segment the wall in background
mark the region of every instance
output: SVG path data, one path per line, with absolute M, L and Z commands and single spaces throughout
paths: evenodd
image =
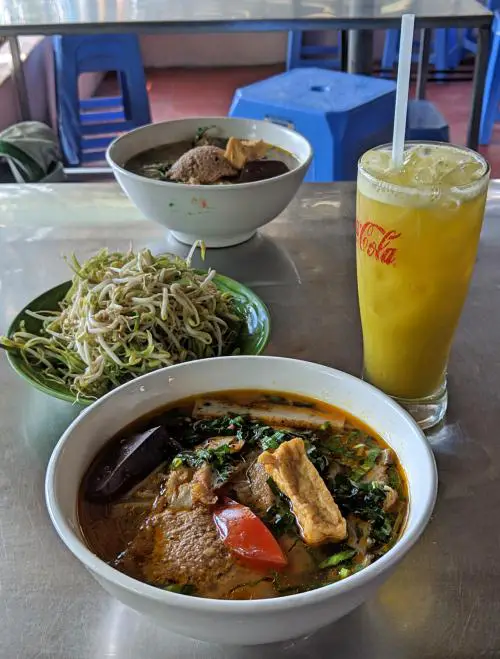
M 47 123 L 55 129 L 57 128 L 56 112 L 56 103 L 53 56 L 50 38 L 34 37 L 22 37 L 20 41 L 20 47 L 24 60 L 23 65 L 32 119 Z M 7 73 L 0 78 L 0 130 L 21 121 L 16 95 L 11 76 Z M 93 95 L 104 75 L 100 73 L 81 75 L 79 81 L 79 93 L 82 98 L 87 98 Z M 8 49 L 8 45 L 4 45 L 2 49 Z
M 48 107 L 46 77 L 46 48 L 45 39 L 33 39 L 31 36 L 21 50 L 25 58 L 23 65 L 28 92 L 31 112 L 34 119 L 41 121 L 48 121 Z M 17 99 L 11 77 L 8 70 L 3 73 L 0 88 L 0 130 L 20 121 L 20 117 Z M 2 48 L 2 52 L 10 52 L 7 43 Z
M 144 66 L 156 68 L 171 67 L 226 66 L 253 65 L 271 64 L 285 60 L 286 42 L 286 33 L 222 33 L 221 34 L 185 35 L 147 35 L 141 36 L 141 47 Z
M 286 57 L 287 32 L 275 32 L 273 33 L 228 33 L 193 35 L 145 35 L 140 37 L 144 66 L 154 68 L 177 67 L 206 67 L 260 65 L 284 62 Z M 315 43 L 337 43 L 336 31 L 331 32 L 317 32 L 312 35 Z M 383 47 L 384 31 L 375 31 L 374 52 L 375 59 L 380 59 Z

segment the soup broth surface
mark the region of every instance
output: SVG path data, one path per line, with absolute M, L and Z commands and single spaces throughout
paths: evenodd
M 299 163 L 297 158 L 292 154 L 271 144 L 267 144 L 260 140 L 242 140 L 235 138 L 227 138 L 214 135 L 209 127 L 205 130 L 201 130 L 193 139 L 159 145 L 145 150 L 129 159 L 124 166 L 129 171 L 148 178 L 187 184 L 209 184 L 222 185 L 252 182 L 276 177 L 297 167 Z

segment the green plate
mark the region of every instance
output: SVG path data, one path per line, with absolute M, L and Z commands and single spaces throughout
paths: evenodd
M 236 313 L 244 320 L 243 330 L 238 340 L 237 347 L 242 355 L 257 355 L 263 352 L 269 340 L 270 332 L 270 314 L 262 300 L 252 291 L 242 284 L 228 277 L 217 275 L 212 280 L 222 292 L 230 292 L 235 300 Z M 75 395 L 63 386 L 52 382 L 33 366 L 27 364 L 20 355 L 12 352 L 7 352 L 7 358 L 13 369 L 31 385 L 49 395 L 73 403 L 78 403 L 84 406 L 91 404 L 95 399 L 80 397 L 77 402 Z M 16 316 L 8 330 L 9 338 L 19 329 L 20 323 L 24 320 L 27 331 L 36 334 L 40 332 L 43 322 L 25 313 L 27 309 L 34 311 L 49 310 L 58 310 L 60 303 L 71 286 L 71 282 L 66 282 L 47 291 L 32 301 Z

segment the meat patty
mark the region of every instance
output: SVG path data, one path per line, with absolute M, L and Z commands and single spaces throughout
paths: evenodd
M 225 157 L 224 151 L 214 146 L 199 146 L 191 149 L 185 153 L 173 164 L 168 173 L 168 178 L 173 181 L 194 184 L 209 184 L 214 183 L 225 177 L 234 177 L 238 172 Z
M 258 514 L 263 515 L 275 504 L 275 496 L 267 482 L 268 476 L 263 466 L 256 461 L 251 466 L 242 476 L 241 480 L 235 482 L 233 488 L 236 494 L 238 501 L 249 507 Z
M 199 595 L 218 598 L 226 596 L 240 584 L 262 578 L 262 573 L 253 571 L 237 563 L 235 559 L 220 539 L 210 511 L 203 507 L 196 507 L 191 510 L 165 511 L 149 517 L 127 549 L 116 562 L 115 567 L 128 575 L 159 587 L 174 583 L 193 585 Z

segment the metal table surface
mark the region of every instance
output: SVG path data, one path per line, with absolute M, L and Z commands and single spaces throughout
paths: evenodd
M 204 0 L 108 0 L 0 0 L 0 34 L 11 36 L 11 48 L 16 65 L 17 44 L 14 37 L 27 34 L 88 34 L 132 31 L 139 33 L 217 32 L 350 29 L 348 65 L 349 71 L 355 73 L 370 73 L 373 55 L 373 29 L 398 28 L 403 13 L 415 13 L 417 28 L 462 27 L 477 27 L 478 31 L 470 123 L 468 133 L 468 146 L 477 148 L 482 104 L 489 50 L 491 14 L 478 0 L 303 0 Z M 28 94 L 19 61 L 15 67 L 16 88 L 20 106 L 29 110 Z M 422 98 L 425 78 L 419 86 L 419 94 Z M 426 61 L 423 70 L 428 70 Z
M 335 657 L 343 659 L 471 659 L 500 656 L 499 530 L 494 516 L 500 505 L 500 444 L 498 434 L 500 399 L 500 352 L 498 348 L 500 314 L 500 182 L 492 182 L 477 265 L 453 351 L 449 375 L 450 406 L 446 424 L 429 434 L 439 464 L 440 490 L 434 517 L 423 537 L 375 598 L 337 623 L 309 637 L 280 645 L 252 648 L 219 647 L 184 639 L 162 630 L 108 596 L 60 542 L 48 519 L 43 496 L 44 471 L 54 443 L 77 412 L 71 405 L 49 398 L 30 387 L 10 370 L 4 356 L 0 357 L 0 659 L 167 659 L 176 657 L 233 659 Z M 356 295 L 354 247 L 354 185 L 305 185 L 289 208 L 254 239 L 236 248 L 208 251 L 207 263 L 251 286 L 269 306 L 273 321 L 272 340 L 266 352 L 320 362 L 357 374 L 361 371 L 361 350 Z M 162 228 L 140 217 L 113 183 L 45 186 L 0 186 L 0 330 L 4 330 L 19 309 L 37 294 L 69 277 L 61 255 L 75 251 L 84 259 L 103 246 L 123 250 L 131 244 L 186 254 L 187 248 L 168 240 Z
M 235 31 L 262 31 L 296 29 L 369 28 L 396 27 L 403 13 L 415 13 L 419 27 L 473 26 L 481 27 L 489 24 L 491 13 L 477 0 L 377 0 L 241 0 L 236 3 L 232 0 L 170 0 L 166 2 L 158 0 L 33 0 L 0 0 L 0 33 L 19 34 L 51 34 L 123 30 L 172 32 L 193 31 L 200 32 Z

